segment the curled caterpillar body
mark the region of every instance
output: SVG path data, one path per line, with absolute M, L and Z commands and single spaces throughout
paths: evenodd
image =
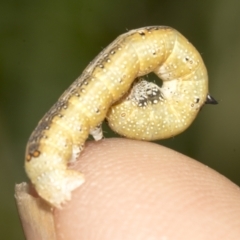
M 208 87 L 207 71 L 200 55 L 194 47 L 177 31 L 169 27 L 147 27 L 127 32 L 120 36 L 98 55 L 87 67 L 82 74 L 63 94 L 56 103 L 45 115 L 31 135 L 27 145 L 25 165 L 26 172 L 40 196 L 55 207 L 61 207 L 63 203 L 71 198 L 71 192 L 84 182 L 84 176 L 79 172 L 67 169 L 68 163 L 74 162 L 80 153 L 89 134 L 93 136 L 95 140 L 100 140 L 102 136 L 101 123 L 106 117 L 112 129 L 120 134 L 131 138 L 149 140 L 171 137 L 185 130 L 191 123 L 197 114 L 201 106 L 207 101 Z M 134 80 L 151 72 L 153 72 L 163 80 L 163 85 L 160 89 L 156 84 L 141 81 L 133 85 Z
M 109 125 L 114 131 L 124 136 L 131 138 L 145 140 L 152 140 L 168 138 L 180 133 L 186 129 L 193 121 L 201 107 L 205 102 L 207 98 L 208 88 L 208 81 L 207 72 L 203 62 L 199 54 L 193 46 L 179 33 L 175 33 L 174 46 L 169 48 L 167 58 L 161 65 L 154 70 L 154 73 L 163 80 L 163 84 L 161 88 L 152 83 L 144 81 L 136 84 L 129 93 L 111 107 L 108 113 L 107 117 Z M 152 97 L 155 100 L 151 101 Z

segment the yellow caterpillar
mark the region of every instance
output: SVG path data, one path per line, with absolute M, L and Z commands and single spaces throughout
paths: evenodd
M 96 141 L 103 138 L 101 127 L 102 122 L 106 117 L 110 126 L 113 130 L 129 138 L 148 140 L 161 139 L 173 136 L 185 130 L 192 123 L 203 103 L 217 103 L 208 93 L 208 81 L 207 72 L 200 54 L 180 33 L 170 27 L 154 26 L 133 30 L 121 35 L 99 54 L 87 67 L 79 78 L 67 89 L 53 106 L 45 115 L 31 135 L 28 142 L 26 152 L 25 167 L 27 174 L 40 196 L 52 205 L 60 208 L 66 201 L 71 199 L 71 192 L 85 181 L 82 173 L 67 169 L 67 163 L 75 161 L 80 153 L 89 134 L 93 136 Z M 154 72 L 163 82 L 161 89 L 153 83 L 149 83 L 144 80 L 136 81 L 134 80 L 149 73 Z

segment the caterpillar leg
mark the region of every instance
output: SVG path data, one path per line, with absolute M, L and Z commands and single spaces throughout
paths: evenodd
M 71 192 L 81 185 L 84 181 L 84 178 L 82 174 L 72 170 L 63 170 L 61 171 L 50 171 L 43 174 L 39 177 L 38 178 L 34 185 L 35 185 L 36 190 L 41 197 L 46 200 L 52 205 L 57 208 L 61 208 L 63 204 L 71 199 Z
M 83 184 L 84 180 L 83 174 L 77 171 L 73 170 L 67 169 L 67 165 L 64 163 L 55 164 L 51 165 L 54 159 L 46 159 L 45 157 L 39 156 L 37 159 L 32 158 L 30 162 L 25 162 L 25 166 L 27 173 L 33 184 L 38 194 L 45 200 L 50 203 L 53 207 L 61 208 L 63 204 L 67 201 L 71 199 L 71 192 Z
M 100 124 L 91 130 L 90 129 L 90 133 L 93 137 L 95 141 L 99 141 L 99 140 L 103 139 L 102 122 L 101 124 Z
M 83 174 L 80 173 L 73 170 L 65 170 L 61 171 L 53 171 L 45 173 L 39 179 L 41 183 L 35 185 L 37 191 L 40 196 L 45 199 L 51 204 L 56 207 L 61 208 L 62 204 L 63 204 L 71 199 L 71 192 L 81 185 L 84 181 L 84 179 Z M 45 186 L 47 187 L 42 187 Z

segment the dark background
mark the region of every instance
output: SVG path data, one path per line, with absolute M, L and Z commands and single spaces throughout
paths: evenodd
M 0 164 L 0 239 L 24 239 L 14 201 L 14 184 L 27 180 L 23 167 L 25 146 L 30 133 L 44 114 L 70 84 L 96 55 L 119 35 L 131 29 L 152 25 L 167 25 L 176 28 L 192 42 L 202 55 L 208 69 L 209 74 L 211 94 L 219 101 L 219 105 L 204 107 L 191 127 L 182 134 L 173 138 L 160 143 L 198 160 L 229 178 L 240 186 L 240 149 L 239 145 L 240 137 L 240 110 L 239 106 L 240 76 L 240 0 L 210 0 L 206 1 L 180 0 L 105 0 L 55 1 L 16 1 L 2 0 L 0 4 Z M 107 136 L 111 136 L 108 130 Z

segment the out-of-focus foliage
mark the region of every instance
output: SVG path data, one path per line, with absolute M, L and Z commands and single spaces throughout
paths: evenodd
M 119 0 L 43 1 L 12 1 L 2 0 L 0 4 L 0 158 L 1 165 L 0 172 L 0 187 L 1 191 L 0 206 L 0 239 L 24 239 L 14 202 L 14 184 L 27 180 L 22 166 L 26 142 L 31 132 L 42 116 L 56 100 L 64 90 L 83 70 L 87 65 L 99 52 L 119 35 L 129 29 L 152 25 L 166 25 L 174 27 L 186 36 L 197 48 L 201 52 L 209 72 L 211 93 L 219 102 L 219 106 L 208 106 L 204 107 L 194 123 L 186 132 L 172 139 L 166 140 L 161 143 L 194 158 L 215 169 L 238 184 L 240 184 L 240 93 L 240 2 L 236 0 L 202 1 L 182 0 L 184 1 L 172 0 L 167 1 L 161 0 Z

